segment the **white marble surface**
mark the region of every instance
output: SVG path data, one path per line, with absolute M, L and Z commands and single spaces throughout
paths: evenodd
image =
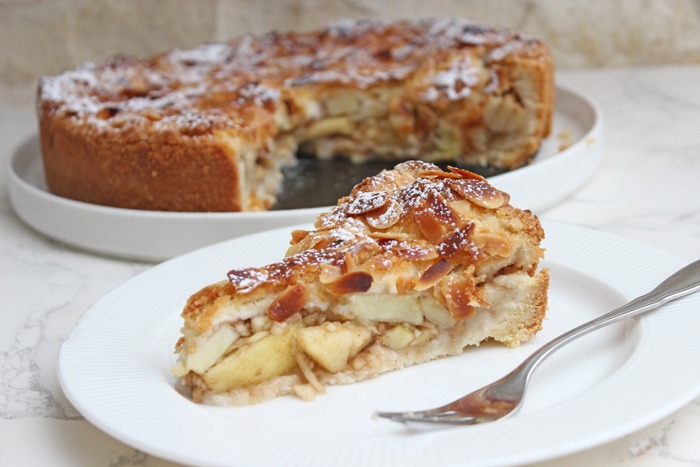
M 172 464 L 138 451 L 115 440 L 86 422 L 61 392 L 56 373 L 56 352 L 80 315 L 102 294 L 153 265 L 101 257 L 75 251 L 36 233 L 22 223 L 11 210 L 6 189 L 5 162 L 16 146 L 35 131 L 30 89 L 0 89 L 0 300 L 3 316 L 0 332 L 0 466 L 164 466 Z M 599 102 L 605 114 L 605 159 L 598 173 L 584 188 L 553 208 L 541 214 L 541 218 L 585 225 L 649 244 L 689 262 L 700 256 L 700 66 L 574 71 L 560 72 L 559 81 L 585 92 Z M 618 440 L 574 455 L 538 464 L 542 466 L 604 466 L 655 467 L 700 465 L 700 398 L 677 412 L 646 428 Z

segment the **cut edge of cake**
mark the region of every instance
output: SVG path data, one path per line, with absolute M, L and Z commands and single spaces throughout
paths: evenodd
M 313 231 L 294 231 L 286 258 L 265 266 L 234 269 L 228 273 L 228 279 L 204 288 L 190 297 L 183 311 L 183 335 L 177 344 L 178 362 L 173 370 L 195 401 L 217 405 L 252 404 L 288 393 L 307 400 L 325 392 L 325 386 L 365 380 L 389 371 L 463 352 L 465 348 L 490 339 L 512 347 L 533 338 L 541 328 L 547 307 L 548 271 L 538 266 L 544 252 L 540 244 L 544 234 L 536 215 L 510 206 L 508 195 L 494 188 L 481 177 L 457 168 L 445 173 L 433 164 L 410 161 L 361 182 L 334 208 L 318 217 Z

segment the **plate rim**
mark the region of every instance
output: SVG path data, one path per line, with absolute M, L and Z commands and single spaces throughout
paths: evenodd
M 548 248 L 558 248 L 579 238 L 589 237 L 612 246 L 591 259 L 577 259 L 576 268 L 600 265 L 604 259 L 601 255 L 622 255 L 625 260 L 632 266 L 643 265 L 642 259 L 625 257 L 632 250 L 646 253 L 645 257 L 654 260 L 655 270 L 642 273 L 638 271 L 631 277 L 615 280 L 626 295 L 636 294 L 649 289 L 667 275 L 684 265 L 683 261 L 651 246 L 608 233 L 574 225 L 548 221 L 543 221 L 546 232 L 555 232 L 559 237 L 549 241 Z M 614 427 L 609 426 L 584 440 L 572 441 L 565 445 L 553 446 L 541 446 L 524 454 L 478 462 L 479 465 L 512 465 L 556 458 L 611 441 L 648 425 L 671 413 L 694 399 L 700 392 L 700 374 L 692 378 L 692 388 L 686 388 L 681 396 L 665 403 L 648 413 L 624 420 Z M 150 445 L 142 439 L 135 439 L 122 432 L 114 432 L 109 423 L 90 412 L 72 391 L 72 384 L 69 366 L 76 343 L 75 328 L 60 348 L 58 359 L 58 373 L 61 386 L 66 396 L 88 420 L 113 437 L 159 457 L 180 462 L 203 463 L 201 458 L 189 458 L 181 453 L 174 453 L 163 447 Z M 121 285 L 96 302 L 78 321 L 76 329 L 93 319 L 91 315 L 108 300 L 129 284 L 149 277 L 169 268 L 174 268 L 186 258 L 193 259 L 200 255 L 230 246 L 236 242 L 247 241 L 258 234 L 252 234 L 245 240 L 239 238 L 209 246 L 158 265 Z M 528 422 L 514 417 L 503 423 L 454 429 L 441 435 L 426 435 L 431 443 L 440 444 L 438 437 L 453 441 L 466 435 L 464 429 L 489 434 L 497 430 L 515 432 Z M 555 407 L 538 411 L 540 420 L 554 419 L 575 412 L 570 404 L 563 404 Z M 672 303 L 665 306 L 679 309 L 683 303 L 700 302 L 700 296 L 696 295 Z M 665 322 L 667 314 L 651 314 L 640 318 L 657 324 Z M 292 230 L 285 227 L 267 233 Z M 613 270 L 625 269 L 620 265 L 612 265 Z M 205 465 L 218 465 L 208 460 Z M 351 438 L 349 444 L 356 445 Z M 603 277 L 609 281 L 611 277 Z
M 160 261 L 171 258 L 206 244 L 217 242 L 230 237 L 313 220 L 320 213 L 330 206 L 260 212 L 211 213 L 186 212 L 149 211 L 103 206 L 60 197 L 28 181 L 14 167 L 24 155 L 23 149 L 39 139 L 36 132 L 18 145 L 6 162 L 7 183 L 12 208 L 25 223 L 45 235 L 77 248 L 123 258 L 150 261 Z M 557 83 L 555 91 L 566 99 L 574 99 L 579 106 L 584 106 L 592 121 L 581 138 L 552 157 L 515 170 L 489 178 L 490 182 L 517 196 L 513 191 L 528 193 L 532 191 L 523 179 L 528 179 L 541 171 L 553 170 L 561 165 L 576 162 L 578 179 L 566 183 L 566 189 L 558 189 L 561 193 L 544 201 L 535 202 L 525 199 L 519 204 L 535 212 L 541 211 L 555 204 L 581 187 L 596 171 L 602 159 L 603 125 L 603 114 L 597 102 L 579 90 Z M 159 244 L 154 247 L 122 239 L 105 241 L 102 236 L 87 229 L 81 230 L 79 239 L 73 230 L 64 232 L 67 227 L 57 228 L 48 220 L 48 216 L 37 216 L 34 212 L 38 207 L 46 211 L 59 210 L 66 215 L 78 219 L 90 216 L 96 221 L 119 223 L 115 228 L 137 221 L 144 232 L 163 229 L 166 224 L 171 227 L 182 227 L 197 223 L 205 226 L 208 236 L 200 241 L 182 240 L 175 246 Z M 576 156 L 587 150 L 585 159 Z M 558 98 L 555 102 L 555 114 L 557 106 Z M 548 138 L 558 137 L 552 134 Z

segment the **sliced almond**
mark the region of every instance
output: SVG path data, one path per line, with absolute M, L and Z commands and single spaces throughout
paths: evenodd
M 427 246 L 411 242 L 404 242 L 402 241 L 386 248 L 402 258 L 411 261 L 422 261 L 434 259 L 440 256 L 434 246 Z
M 279 297 L 271 303 L 268 309 L 268 315 L 270 320 L 280 322 L 286 321 L 290 317 L 299 312 L 308 301 L 309 297 L 308 291 L 305 285 L 301 283 L 297 283 L 289 286 Z
M 426 201 L 428 210 L 435 216 L 438 221 L 446 225 L 450 226 L 454 225 L 458 218 L 457 214 L 449 207 L 443 195 L 430 191 L 427 196 Z
M 479 206 L 489 209 L 496 209 L 507 203 L 510 199 L 509 195 L 495 188 L 488 183 L 484 181 L 476 179 L 463 179 L 459 180 L 454 180 L 450 182 L 450 187 L 456 192 L 464 198 Z
M 295 244 L 300 242 L 308 236 L 310 232 L 307 230 L 293 230 L 291 234 L 291 242 Z
M 448 261 L 441 259 L 428 268 L 420 277 L 415 287 L 415 290 L 420 291 L 428 289 L 436 284 L 452 270 L 453 266 Z
M 330 283 L 328 288 L 331 293 L 338 295 L 360 292 L 365 292 L 370 289 L 373 282 L 371 274 L 361 271 L 347 273 L 331 283 Z
M 464 226 L 457 228 L 446 235 L 437 246 L 438 251 L 443 258 L 449 259 L 455 256 L 466 247 L 475 247 L 470 238 L 470 232 L 474 229 L 474 224 L 470 222 Z
M 451 209 L 461 218 L 465 220 L 471 218 L 470 214 L 472 210 L 472 204 L 470 201 L 463 199 L 457 199 L 459 200 L 452 201 L 448 204 Z
M 396 224 L 400 219 L 403 213 L 403 209 L 399 203 L 393 199 L 389 199 L 380 209 L 376 209 L 365 214 L 365 219 L 368 224 L 374 228 L 382 230 L 387 229 Z
M 346 209 L 346 213 L 350 215 L 358 215 L 367 213 L 383 207 L 388 200 L 386 194 L 382 192 L 370 191 L 372 192 L 363 192 L 357 193 Z
M 423 170 L 418 173 L 419 177 L 432 177 L 441 178 L 458 179 L 463 178 L 458 174 L 443 171 L 438 168 L 435 169 Z
M 434 243 L 438 243 L 446 231 L 446 226 L 438 220 L 434 214 L 425 209 L 414 213 L 414 220 L 425 238 Z
M 483 181 L 487 180 L 482 176 L 473 172 L 460 168 L 456 167 L 448 166 L 448 170 L 464 179 L 474 179 Z

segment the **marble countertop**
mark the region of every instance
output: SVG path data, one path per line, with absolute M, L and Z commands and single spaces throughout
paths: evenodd
M 12 210 L 6 188 L 6 157 L 35 130 L 31 89 L 0 89 L 0 284 L 3 321 L 0 332 L 0 465 L 45 466 L 164 466 L 172 464 L 124 445 L 88 423 L 64 397 L 56 373 L 56 353 L 79 317 L 95 300 L 121 283 L 150 268 L 152 264 L 118 260 L 77 251 L 38 234 L 19 220 Z M 605 156 L 599 171 L 580 191 L 541 214 L 540 218 L 578 224 L 646 243 L 688 262 L 700 258 L 700 66 L 671 66 L 665 67 L 571 71 L 560 72 L 557 81 L 585 92 L 599 103 L 605 116 Z M 602 466 L 623 465 L 631 467 L 686 466 L 700 464 L 700 397 L 675 413 L 639 431 L 587 451 L 538 464 L 542 466 Z

